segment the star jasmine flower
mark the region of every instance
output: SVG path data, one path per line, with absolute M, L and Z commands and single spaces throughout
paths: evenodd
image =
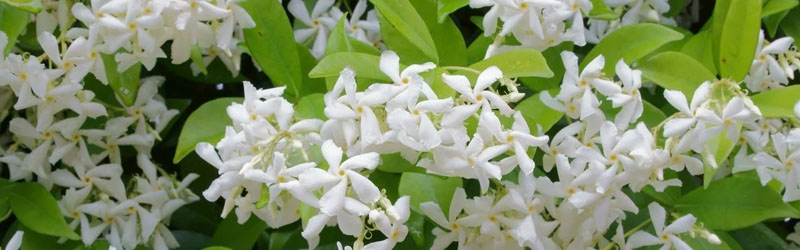
M 701 112 L 705 112 L 707 109 L 703 107 L 704 103 L 709 99 L 710 83 L 708 82 L 703 82 L 695 91 L 690 105 L 688 103 L 685 96 L 682 92 L 673 90 L 664 90 L 664 96 L 669 103 L 688 118 L 676 118 L 668 120 L 664 127 L 664 137 L 670 137 L 679 136 L 683 134 L 693 126 L 698 119 L 697 115 Z
M 665 227 L 666 212 L 665 209 L 655 202 L 653 202 L 648 207 L 653 225 L 655 229 L 656 236 L 644 231 L 638 231 L 632 235 L 628 240 L 628 247 L 635 248 L 652 245 L 657 245 L 661 244 L 663 249 L 668 249 L 672 247 L 676 249 L 691 249 L 691 247 L 680 238 L 677 234 L 685 233 L 690 230 L 691 226 L 695 223 L 696 219 L 692 214 L 685 215 L 675 220 L 669 225 Z
M 301 0 L 293 0 L 289 2 L 287 9 L 294 17 L 308 27 L 294 31 L 295 40 L 299 43 L 304 43 L 312 36 L 316 34 L 316 37 L 311 50 L 312 55 L 319 59 L 324 55 L 328 35 L 327 32 L 332 29 L 336 21 L 324 15 L 328 11 L 335 2 L 332 0 L 321 0 L 316 3 L 313 9 L 310 13 L 306 7 L 305 2 Z
M 503 99 L 497 94 L 491 91 L 487 90 L 493 83 L 503 78 L 503 75 L 499 68 L 491 66 L 481 72 L 478 77 L 474 87 L 470 88 L 471 84 L 469 80 L 465 76 L 459 75 L 452 75 L 442 74 L 442 80 L 457 92 L 471 104 L 486 109 L 490 109 L 494 108 L 499 109 L 503 115 L 509 116 L 514 112 Z M 448 123 L 453 123 L 456 121 L 452 121 Z
M 757 166 L 765 166 L 772 174 L 770 175 L 783 183 L 785 187 L 785 191 L 782 199 L 786 202 L 800 199 L 800 188 L 797 187 L 800 182 L 800 173 L 795 166 L 800 166 L 800 151 L 794 149 L 789 146 L 786 141 L 786 137 L 780 133 L 772 135 L 773 147 L 778 158 L 764 152 L 758 153 L 753 159 Z M 764 186 L 771 178 L 763 175 L 768 171 L 758 172 Z
M 500 121 L 494 113 L 484 110 L 480 117 L 479 124 L 479 128 L 486 128 L 498 141 L 510 145 L 510 149 L 514 151 L 514 158 L 524 174 L 531 174 L 535 167 L 535 163 L 531 157 L 529 157 L 527 152 L 529 147 L 537 147 L 545 145 L 548 141 L 548 136 L 541 136 L 537 137 L 530 135 L 530 130 L 520 111 L 514 112 L 514 121 L 510 130 L 503 130 Z
M 459 224 L 458 217 L 466 204 L 467 200 L 465 191 L 459 187 L 455 191 L 452 198 L 448 212 L 448 216 L 446 218 L 439 205 L 433 202 L 428 201 L 420 204 L 420 208 L 424 214 L 439 226 L 433 229 L 433 233 L 436 237 L 432 246 L 431 249 L 439 250 L 444 249 L 454 241 L 458 242 L 461 248 L 467 236 L 467 229 Z M 447 230 L 447 231 L 440 229 L 439 227 L 443 228 Z

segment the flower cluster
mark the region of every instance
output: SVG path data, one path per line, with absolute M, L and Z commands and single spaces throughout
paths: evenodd
M 318 242 L 318 234 L 325 225 L 337 225 L 343 233 L 357 238 L 355 249 L 388 249 L 404 239 L 408 229 L 403 224 L 408 218 L 408 197 L 402 197 L 393 203 L 368 178 L 381 162 L 380 154 L 398 154 L 432 174 L 478 180 L 481 194 L 468 199 L 464 190 L 457 189 L 446 216 L 436 203 L 428 202 L 419 205 L 424 214 L 441 227 L 433 230 L 437 238 L 433 248 L 442 249 L 456 241 L 459 246 L 474 248 L 483 247 L 550 249 L 597 246 L 614 223 L 620 231 L 627 212 L 638 213 L 638 208 L 623 190 L 626 186 L 637 192 L 649 184 L 659 190 L 681 183 L 676 179 L 664 180 L 662 170 L 669 168 L 679 170 L 686 166 L 694 174 L 696 158 L 685 151 L 676 153 L 657 146 L 654 134 L 641 122 L 631 127 L 641 115 L 643 105 L 639 92 L 641 72 L 630 69 L 622 60 L 616 64 L 621 83 L 606 77 L 600 71 L 605 63 L 600 56 L 579 73 L 576 58 L 572 53 L 563 53 L 567 73 L 560 93 L 554 98 L 545 92 L 541 95 L 544 102 L 578 120 L 559 131 L 553 138 L 532 135 L 523 115 L 507 105 L 522 98 L 514 82 L 504 78 L 501 71 L 495 67 L 459 75 L 442 74 L 441 78 L 454 94 L 438 94 L 421 74 L 436 67 L 431 63 L 409 66 L 401 71 L 397 55 L 387 50 L 381 56 L 380 68 L 393 83 L 373 83 L 363 91 L 359 91 L 354 72 L 345 67 L 331 91 L 324 95 L 326 121 L 294 118 L 293 105 L 281 97 L 283 87 L 259 91 L 246 82 L 244 104 L 233 103 L 227 110 L 234 123 L 226 129 L 226 136 L 214 147 L 208 143 L 197 144 L 197 153 L 220 170 L 220 176 L 204 194 L 208 200 L 225 199 L 223 215 L 234 209 L 242 224 L 253 213 L 275 228 L 301 219 L 301 206 L 311 206 L 315 212 L 304 221 L 303 235 L 312 247 Z M 556 166 L 557 182 L 546 176 L 535 176 L 532 147 L 544 150 L 544 169 L 549 172 Z M 694 229 L 712 241 L 714 236 L 687 219 L 678 219 L 679 229 L 664 229 L 665 235 L 676 235 Z M 619 110 L 614 122 L 606 121 L 605 112 L 600 110 L 597 94 L 605 95 Z M 377 229 L 387 236 L 385 240 L 364 245 L 366 232 Z M 326 166 L 314 163 L 312 148 L 320 147 Z M 629 239 L 631 245 L 653 244 L 644 235 Z M 518 173 L 518 180 L 503 179 L 510 172 Z M 707 122 L 693 122 L 700 125 L 691 131 L 701 131 Z M 675 126 L 671 120 L 664 126 L 673 132 Z M 626 245 L 623 237 L 615 244 Z M 699 106 L 709 105 L 698 98 Z M 500 117 L 511 124 L 506 128 Z
M 759 92 L 783 87 L 788 84 L 790 79 L 794 79 L 794 73 L 800 66 L 800 53 L 792 44 L 795 40 L 791 37 L 783 37 L 770 42 L 765 40 L 763 31 L 759 34 L 758 48 L 757 46 L 755 57 L 751 66 L 749 74 L 744 81 L 747 85 L 748 89 L 754 92 Z
M 501 1 L 496 0 L 471 0 L 469 4 L 472 8 L 490 7 L 482 22 L 485 37 L 497 34 L 497 38 L 487 51 L 486 57 L 517 48 L 532 48 L 540 51 L 559 44 L 564 41 L 570 41 L 576 45 L 583 46 L 588 42 L 595 44 L 608 34 L 626 25 L 647 22 L 651 22 L 675 25 L 675 21 L 663 16 L 669 9 L 669 3 L 665 0 L 605 0 L 604 3 L 614 10 L 609 10 L 620 17 L 612 19 L 589 16 L 586 21 L 589 25 L 585 28 L 584 19 L 594 7 L 591 1 L 585 0 L 554 1 L 524 0 Z M 510 34 L 519 43 L 515 45 L 504 44 L 502 39 Z M 498 31 L 498 19 L 502 21 L 502 27 Z
M 92 1 L 90 6 L 79 3 L 43 1 L 44 10 L 35 15 L 35 37 L 45 54 L 38 57 L 25 53 L 13 53 L 0 58 L 0 96 L 5 111 L 2 116 L 12 116 L 9 126 L 10 135 L 4 138 L 0 161 L 8 167 L 10 181 L 36 181 L 48 188 L 62 193 L 58 204 L 71 229 L 80 230 L 83 243 L 89 245 L 101 237 L 117 249 L 132 249 L 142 244 L 157 249 L 175 248 L 179 245 L 166 226 L 172 213 L 181 206 L 198 198 L 186 187 L 198 176 L 189 174 L 182 181 L 161 171 L 151 160 L 150 152 L 161 133 L 178 112 L 167 107 L 164 99 L 156 93 L 165 78 L 154 76 L 142 79 L 136 89 L 120 88 L 120 92 L 137 97 L 130 104 L 120 97 L 98 98 L 94 92 L 83 88 L 89 74 L 103 83 L 108 83 L 104 57 L 109 54 L 120 72 L 140 64 L 150 71 L 158 59 L 167 57 L 162 47 L 170 41 L 172 62 L 177 64 L 188 60 L 195 47 L 210 60 L 218 56 L 233 74 L 238 74 L 240 51 L 236 44 L 241 40 L 241 28 L 254 27 L 254 22 L 236 1 L 142 1 L 116 0 L 111 1 Z M 132 176 L 124 174 L 122 150 L 132 149 L 142 176 Z M 0 32 L 0 49 L 10 45 L 6 34 Z M 74 25 L 73 16 L 82 25 Z

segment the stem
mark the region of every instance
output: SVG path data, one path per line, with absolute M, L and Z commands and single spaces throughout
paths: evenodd
M 642 228 L 647 225 L 651 222 L 651 219 L 649 217 L 648 219 L 639 224 L 629 231 L 624 233 L 623 237 L 626 238 L 638 231 Z M 616 242 L 612 241 L 601 250 L 607 250 L 611 249 L 615 244 L 616 246 Z

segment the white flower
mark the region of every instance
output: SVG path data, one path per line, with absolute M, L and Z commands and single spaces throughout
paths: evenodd
M 638 231 L 631 236 L 628 240 L 628 247 L 635 248 L 645 246 L 662 244 L 665 250 L 675 246 L 675 249 L 684 250 L 693 249 L 677 235 L 688 231 L 697 219 L 694 216 L 690 214 L 682 216 L 669 225 L 665 227 L 666 212 L 664 208 L 654 201 L 648 207 L 653 225 L 655 229 L 656 236 L 653 235 L 644 231 Z
M 778 157 L 777 158 L 764 152 L 758 153 L 753 160 L 760 167 L 756 167 L 757 170 L 763 167 L 770 171 L 757 171 L 764 186 L 771 178 L 765 175 L 769 174 L 783 183 L 785 187 L 785 191 L 782 199 L 786 202 L 800 199 L 800 177 L 800 173 L 795 166 L 800 166 L 800 152 L 787 144 L 786 137 L 780 133 L 772 135 L 772 144 Z
M 459 242 L 459 245 L 463 244 L 467 236 L 467 230 L 464 226 L 459 224 L 458 218 L 467 200 L 465 191 L 460 187 L 455 190 L 452 198 L 448 212 L 448 216 L 446 218 L 439 205 L 433 202 L 425 202 L 420 204 L 420 208 L 424 214 L 439 226 L 433 230 L 433 233 L 436 237 L 432 246 L 431 249 L 443 249 L 450 245 L 454 241 Z M 446 229 L 447 231 L 442 230 L 439 227 Z
M 6 245 L 5 249 L 8 250 L 17 250 L 21 247 L 24 233 L 23 231 L 16 231 L 12 237 L 8 242 Z
M 372 203 L 377 201 L 380 196 L 380 192 L 376 186 L 368 179 L 356 171 L 365 170 L 371 170 L 378 166 L 379 159 L 379 155 L 375 152 L 353 156 L 342 162 L 342 150 L 330 140 L 323 142 L 322 149 L 323 155 L 328 164 L 328 171 L 312 167 L 299 176 L 300 181 L 304 186 L 310 190 L 315 190 L 321 187 L 326 187 L 324 193 L 320 199 L 320 211 L 328 215 L 337 215 L 345 204 L 344 200 L 348 186 L 352 186 L 353 190 L 356 194 L 359 200 L 366 203 Z
M 310 13 L 306 7 L 305 2 L 301 0 L 291 0 L 286 9 L 298 20 L 308 27 L 294 31 L 295 40 L 299 43 L 304 43 L 312 36 L 316 34 L 316 37 L 311 50 L 312 55 L 319 59 L 324 55 L 329 30 L 334 26 L 336 21 L 329 17 L 325 16 L 325 14 L 335 2 L 332 0 L 323 0 L 317 1 L 313 9 Z
M 485 109 L 499 109 L 503 115 L 509 116 L 514 112 L 503 99 L 497 94 L 491 91 L 487 90 L 493 83 L 503 78 L 502 72 L 495 66 L 490 66 L 481 72 L 478 77 L 474 87 L 470 88 L 471 84 L 468 78 L 462 75 L 452 75 L 442 74 L 442 79 L 445 83 L 456 91 L 472 105 Z M 457 119 L 445 121 L 443 123 L 453 124 L 462 122 L 461 115 L 456 115 Z M 448 118 L 442 118 L 446 120 Z
M 503 130 L 501 123 L 497 116 L 492 111 L 484 110 L 480 116 L 479 125 L 479 129 L 487 129 L 498 141 L 509 145 L 514 152 L 514 160 L 520 167 L 523 173 L 530 175 L 535 167 L 535 163 L 532 158 L 527 153 L 529 147 L 537 147 L 545 145 L 548 141 L 548 136 L 541 136 L 537 137 L 530 135 L 530 130 L 521 112 L 517 110 L 514 114 L 514 120 L 511 129 Z
M 703 82 L 695 91 L 690 104 L 689 105 L 683 92 L 672 90 L 664 90 L 664 96 L 668 102 L 685 116 L 687 118 L 677 118 L 669 119 L 664 126 L 664 137 L 673 137 L 682 135 L 694 125 L 698 118 L 698 115 L 704 112 L 713 112 L 703 107 L 704 103 L 709 99 L 710 82 Z
M 408 196 L 401 196 L 392 207 L 396 210 L 397 215 L 393 216 L 387 216 L 387 213 L 370 213 L 369 220 L 374 222 L 380 232 L 386 236 L 385 240 L 369 243 L 362 249 L 369 250 L 386 250 L 393 249 L 396 244 L 405 240 L 408 233 L 408 228 L 405 224 L 410 215 L 409 207 L 410 197 Z

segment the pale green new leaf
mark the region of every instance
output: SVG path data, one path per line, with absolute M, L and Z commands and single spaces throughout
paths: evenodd
M 40 12 L 42 9 L 42 4 L 41 0 L 0 0 L 0 3 L 4 3 L 8 5 L 25 11 L 31 13 L 35 14 Z
M 345 22 L 347 16 L 343 15 L 331 32 L 328 38 L 325 51 L 325 55 L 329 55 L 338 52 L 358 52 L 379 55 L 381 51 L 369 44 L 367 44 L 348 35 L 344 26 Z
M 470 0 L 437 0 L 437 8 L 438 22 L 440 23 L 444 22 L 449 15 L 451 13 L 462 7 L 467 6 Z
M 777 118 L 781 117 L 786 118 L 795 116 L 793 110 L 794 106 L 800 99 L 800 85 L 794 85 L 784 88 L 771 90 L 757 94 L 750 98 L 759 109 L 764 117 L 771 118 Z
M 704 172 L 703 175 L 703 187 L 706 188 L 710 185 L 717 171 L 728 158 L 728 157 L 736 145 L 736 142 L 731 140 L 726 137 L 727 129 L 725 129 L 717 136 L 707 141 L 704 147 L 707 151 L 703 153 Z M 735 125 L 740 127 L 742 125 Z
M 17 40 L 17 38 L 27 26 L 29 19 L 29 14 L 19 9 L 11 7 L 5 4 L 0 3 L 0 31 L 6 34 L 8 39 L 8 43 L 2 52 L 4 55 L 8 55 L 15 44 Z
M 607 6 L 604 0 L 590 0 L 592 4 L 592 8 L 587 16 L 592 19 L 605 20 L 609 21 L 618 19 L 619 15 Z
M 496 66 L 503 72 L 503 76 L 508 78 L 525 77 L 539 77 L 548 78 L 553 76 L 553 73 L 548 66 L 546 61 L 540 52 L 532 49 L 520 49 L 499 54 L 482 61 L 476 63 L 469 66 L 469 68 L 481 71 L 491 66 Z
M 765 17 L 784 11 L 788 10 L 798 5 L 798 0 L 768 0 L 763 6 L 761 17 Z
M 716 230 L 732 230 L 749 226 L 771 218 L 800 217 L 800 212 L 782 201 L 780 194 L 760 184 L 758 179 L 745 177 L 730 177 L 713 182 L 707 189 L 698 188 L 681 197 L 675 207 L 680 213 L 690 213 L 694 215 L 708 228 Z
M 732 0 L 730 4 L 720 38 L 719 47 L 719 55 L 720 75 L 725 78 L 730 77 L 737 81 L 742 81 L 749 71 L 753 59 L 755 55 L 761 25 L 761 5 L 760 1 L 745 0 Z
M 600 55 L 605 56 L 605 65 L 603 72 L 607 75 L 614 75 L 615 65 L 620 59 L 624 59 L 626 63 L 631 64 L 639 59 L 669 42 L 679 40 L 685 37 L 681 33 L 662 25 L 649 23 L 643 23 L 623 27 L 609 34 L 596 45 L 587 55 L 581 63 L 581 68 L 585 67 L 591 60 Z
M 204 142 L 215 144 L 224 136 L 226 126 L 231 125 L 231 119 L 227 116 L 226 108 L 234 102 L 241 103 L 243 98 L 219 98 L 207 102 L 203 104 L 188 117 L 183 127 L 179 136 L 176 151 L 173 159 L 173 163 L 177 163 L 187 155 L 193 152 L 197 143 Z
M 687 96 L 691 96 L 699 85 L 704 82 L 716 79 L 715 75 L 707 70 L 702 64 L 689 56 L 679 52 L 671 52 L 667 51 L 656 55 L 641 64 L 637 69 L 641 70 L 644 77 L 654 82 L 665 89 L 676 90 L 680 90 Z
M 355 71 L 357 77 L 363 77 L 387 82 L 391 82 L 391 79 L 382 72 L 379 67 L 380 63 L 380 56 L 370 54 L 354 52 L 342 52 L 329 55 L 323 58 L 309 73 L 309 77 L 313 78 L 330 77 L 338 77 L 340 73 L 345 67 L 349 67 Z M 401 65 L 402 69 L 405 66 Z

